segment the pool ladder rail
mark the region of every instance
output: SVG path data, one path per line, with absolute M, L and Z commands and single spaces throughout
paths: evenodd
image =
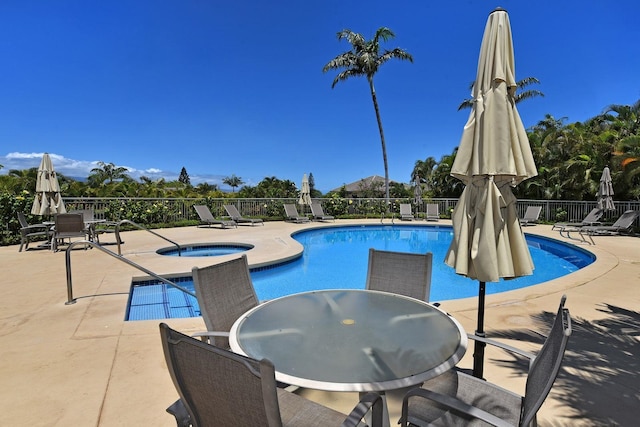
M 164 283 L 190 295 L 196 297 L 195 293 L 165 278 L 130 260 L 122 256 L 121 251 L 120 226 L 125 223 L 130 224 L 142 230 L 145 230 L 175 245 L 178 249 L 178 255 L 181 256 L 181 247 L 178 243 L 174 242 L 155 232 L 128 220 L 122 220 L 116 224 L 115 229 L 116 239 L 118 247 L 118 253 L 109 250 L 95 242 L 87 240 L 81 240 L 70 243 L 66 249 L 65 258 L 67 286 L 67 300 L 64 305 L 74 304 L 77 301 L 73 294 L 71 259 L 72 250 L 75 246 L 82 245 L 89 247 L 95 248 L 135 268 Z

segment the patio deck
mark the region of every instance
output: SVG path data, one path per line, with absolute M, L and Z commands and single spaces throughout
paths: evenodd
M 76 304 L 66 305 L 65 251 L 54 253 L 47 250 L 35 250 L 19 253 L 16 246 L 0 247 L 0 262 L 5 279 L 1 282 L 0 349 L 0 411 L 5 419 L 31 426 L 109 426 L 132 425 L 172 426 L 176 424 L 164 409 L 177 398 L 163 359 L 157 320 L 129 322 L 123 320 L 131 279 L 145 274 L 97 250 L 75 250 L 71 258 Z M 534 332 L 546 333 L 562 294 L 568 294 L 567 305 L 574 319 L 574 330 L 559 379 L 539 414 L 539 425 L 635 425 L 640 415 L 640 238 L 598 236 L 595 246 L 581 245 L 599 257 L 594 264 L 565 277 L 533 287 L 487 296 L 486 323 L 487 336 L 519 340 L 513 345 L 536 351 L 541 340 Z M 241 227 L 223 230 L 192 227 L 158 230 L 164 236 L 180 243 L 228 242 L 253 244 L 255 248 L 246 252 L 251 266 L 294 256 L 303 248 L 289 236 L 291 232 L 306 228 L 359 223 L 380 223 L 376 221 L 339 220 L 331 224 L 270 222 L 263 227 Z M 188 273 L 193 265 L 204 266 L 233 256 L 211 258 L 175 258 L 156 255 L 155 250 L 169 245 L 144 230 L 124 233 L 123 256 L 158 274 Z M 523 392 L 525 367 L 504 353 L 488 348 L 485 357 L 485 378 L 519 393 Z M 442 302 L 441 307 L 457 318 L 468 331 L 476 329 L 476 298 Z M 356 403 L 356 395 L 302 390 L 302 394 L 344 411 Z M 186 333 L 204 329 L 202 318 L 167 320 L 170 326 Z M 562 239 L 549 225 L 527 227 L 526 232 Z M 399 412 L 399 391 L 388 393 L 393 424 Z M 470 345 L 460 367 L 472 366 L 472 349 Z M 443 220 L 437 225 L 449 224 Z

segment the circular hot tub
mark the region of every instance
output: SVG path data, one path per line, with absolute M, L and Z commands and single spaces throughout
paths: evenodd
M 169 247 L 158 249 L 155 253 L 166 256 L 199 257 L 208 257 L 226 255 L 244 252 L 253 248 L 253 245 L 236 243 L 206 243 L 202 244 L 194 244 L 182 245 L 179 251 L 177 247 Z

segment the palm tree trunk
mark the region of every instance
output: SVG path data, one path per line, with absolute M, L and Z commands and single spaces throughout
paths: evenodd
M 381 140 L 383 158 L 385 178 L 385 199 L 386 209 L 388 213 L 389 207 L 389 201 L 390 197 L 389 190 L 389 182 L 388 163 L 386 149 L 386 145 L 382 123 L 378 104 L 372 76 L 367 76 L 369 83 L 378 126 Z

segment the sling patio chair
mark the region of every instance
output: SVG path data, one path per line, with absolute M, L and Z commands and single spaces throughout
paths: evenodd
M 432 252 L 423 254 L 377 250 L 369 248 L 368 269 L 366 283 L 366 289 L 394 293 L 418 299 L 425 302 L 429 301 L 432 271 Z
M 179 426 L 212 427 L 250 426 L 283 427 L 293 426 L 298 427 L 359 426 L 364 416 L 371 413 L 371 427 L 381 427 L 383 418 L 383 401 L 381 395 L 374 393 L 365 394 L 350 414 L 346 415 L 278 387 L 276 383 L 274 365 L 267 359 L 257 360 L 234 353 L 229 350 L 210 345 L 171 329 L 166 323 L 159 324 L 164 355 L 170 375 L 180 399 L 166 410 L 174 415 Z
M 570 235 L 571 232 L 577 232 L 583 241 L 595 245 L 595 242 L 591 236 L 614 235 L 618 235 L 631 233 L 633 229 L 633 225 L 635 221 L 640 215 L 640 211 L 631 210 L 627 210 L 616 220 L 614 224 L 606 226 L 605 225 L 597 226 L 586 226 L 574 228 L 565 228 L 563 231 L 567 233 L 567 237 L 571 238 Z M 586 240 L 585 236 L 589 238 L 590 242 Z
M 326 215 L 323 210 L 323 208 L 321 204 L 316 202 L 312 202 L 310 206 L 311 208 L 313 220 L 324 221 L 329 220 L 334 221 L 335 217 L 330 215 Z
M 207 331 L 194 333 L 193 337 L 199 337 L 204 341 L 211 342 L 220 347 L 229 348 L 228 336 L 233 323 L 243 314 L 250 309 L 258 305 L 259 301 L 254 288 L 251 278 L 246 255 L 243 254 L 239 257 L 231 260 L 201 268 L 193 267 L 192 272 L 196 296 Z
M 36 238 L 41 239 L 43 236 L 47 242 L 50 240 L 51 231 L 49 225 L 41 224 L 32 224 L 30 225 L 27 221 L 25 216 L 22 212 L 18 212 L 18 219 L 21 227 L 20 231 L 21 235 L 21 243 L 19 249 L 20 253 L 23 249 L 23 245 L 25 250 L 28 250 L 29 243 L 31 238 Z
M 222 229 L 229 227 L 235 227 L 237 226 L 236 222 L 232 220 L 228 220 L 216 219 L 211 212 L 207 205 L 194 205 L 194 209 L 195 209 L 200 219 L 201 223 L 198 227 L 206 225 L 206 226 L 211 227 L 211 225 L 220 225 Z
M 306 223 L 311 221 L 307 216 L 300 216 L 295 205 L 296 204 L 284 204 L 285 216 L 286 216 L 285 221 L 293 222 L 298 223 Z
M 68 239 L 70 244 L 72 238 L 80 238 L 84 240 L 90 240 L 90 230 L 86 226 L 82 214 L 78 213 L 65 213 L 55 215 L 55 224 L 53 229 L 52 242 L 52 249 L 54 252 L 58 250 L 58 246 Z
M 264 225 L 263 220 L 259 218 L 251 218 L 243 217 L 238 210 L 234 205 L 223 205 L 227 213 L 232 220 L 239 224 L 249 224 L 253 225 L 258 224 Z
M 439 205 L 436 203 L 430 203 L 426 205 L 426 214 L 425 219 L 428 221 L 439 221 Z
M 410 425 L 419 426 L 435 425 L 442 426 L 467 425 L 526 426 L 535 425 L 536 415 L 551 389 L 560 369 L 567 343 L 572 332 L 570 312 L 564 306 L 567 296 L 563 296 L 554 322 L 550 332 L 538 354 L 534 355 L 495 341 L 473 335 L 469 337 L 498 347 L 522 357 L 530 359 L 529 370 L 526 382 L 525 395 L 521 396 L 485 380 L 471 376 L 457 369 L 453 369 L 431 380 L 425 382 L 421 387 L 410 390 L 403 399 L 402 414 L 400 422 L 403 427 Z
M 530 206 L 526 209 L 525 214 L 520 220 L 520 224 L 523 226 L 535 225 L 539 218 L 542 208 L 541 206 Z
M 404 221 L 410 221 L 414 220 L 414 216 L 412 212 L 412 209 L 410 204 L 406 204 L 402 203 L 404 204 L 400 204 L 400 219 Z
M 562 230 L 569 227 L 574 228 L 586 226 L 594 226 L 601 225 L 600 220 L 604 213 L 603 209 L 597 208 L 593 208 L 583 220 L 579 222 L 558 222 L 553 224 L 552 230 L 559 230 L 562 236 Z

